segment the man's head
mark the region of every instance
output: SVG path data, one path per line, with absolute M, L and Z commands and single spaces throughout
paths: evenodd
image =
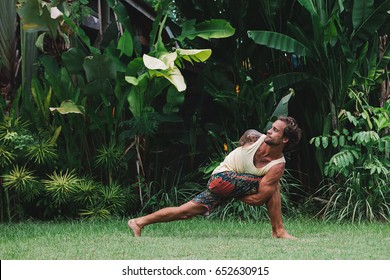
M 283 121 L 286 125 L 283 132 L 283 136 L 288 139 L 288 141 L 285 147 L 287 150 L 298 144 L 301 138 L 301 133 L 302 135 L 301 129 L 299 128 L 297 123 L 295 119 L 291 117 L 287 117 L 281 116 L 277 120 Z
M 267 135 L 265 142 L 269 145 L 275 145 L 284 144 L 286 149 L 289 149 L 295 145 L 299 143 L 301 136 L 301 130 L 298 126 L 294 118 L 290 117 L 286 117 L 280 116 L 277 121 L 274 122 L 270 130 L 268 130 Z

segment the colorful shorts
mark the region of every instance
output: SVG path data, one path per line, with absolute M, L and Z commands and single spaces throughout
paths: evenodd
M 211 176 L 208 182 L 208 189 L 201 193 L 195 196 L 192 201 L 198 204 L 205 206 L 207 209 L 206 215 L 211 212 L 213 208 L 219 204 L 232 198 L 240 198 L 252 194 L 257 193 L 260 181 L 262 177 L 250 174 L 243 173 L 239 173 L 228 171 L 215 174 Z

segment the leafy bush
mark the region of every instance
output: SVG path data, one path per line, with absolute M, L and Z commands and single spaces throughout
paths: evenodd
M 390 101 L 388 101 L 383 108 L 377 108 L 365 105 L 353 114 L 349 111 L 343 110 L 340 115 L 340 120 L 351 129 L 336 130 L 333 135 L 315 137 L 310 141 L 318 148 L 332 148 L 336 151 L 325 165 L 325 173 L 332 183 L 327 184 L 318 191 L 325 197 L 325 205 L 319 213 L 326 219 L 348 220 L 357 221 L 390 220 L 390 186 L 389 182 L 390 170 L 389 154 L 390 150 L 390 136 L 384 133 L 390 123 Z

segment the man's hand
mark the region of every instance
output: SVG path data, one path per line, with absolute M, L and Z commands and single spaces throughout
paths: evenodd
M 253 206 L 258 206 L 262 205 L 268 201 L 268 200 L 278 188 L 280 178 L 281 178 L 284 172 L 284 168 L 285 164 L 281 162 L 280 164 L 274 165 L 261 180 L 258 188 L 258 192 L 255 194 L 245 196 L 239 199 L 243 202 Z

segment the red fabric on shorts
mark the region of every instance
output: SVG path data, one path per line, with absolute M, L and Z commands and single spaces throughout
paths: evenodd
M 228 196 L 233 190 L 235 186 L 229 182 L 225 181 L 221 178 L 216 178 L 210 182 L 209 187 L 210 191 L 213 192 L 213 193 L 221 196 L 224 197 Z

